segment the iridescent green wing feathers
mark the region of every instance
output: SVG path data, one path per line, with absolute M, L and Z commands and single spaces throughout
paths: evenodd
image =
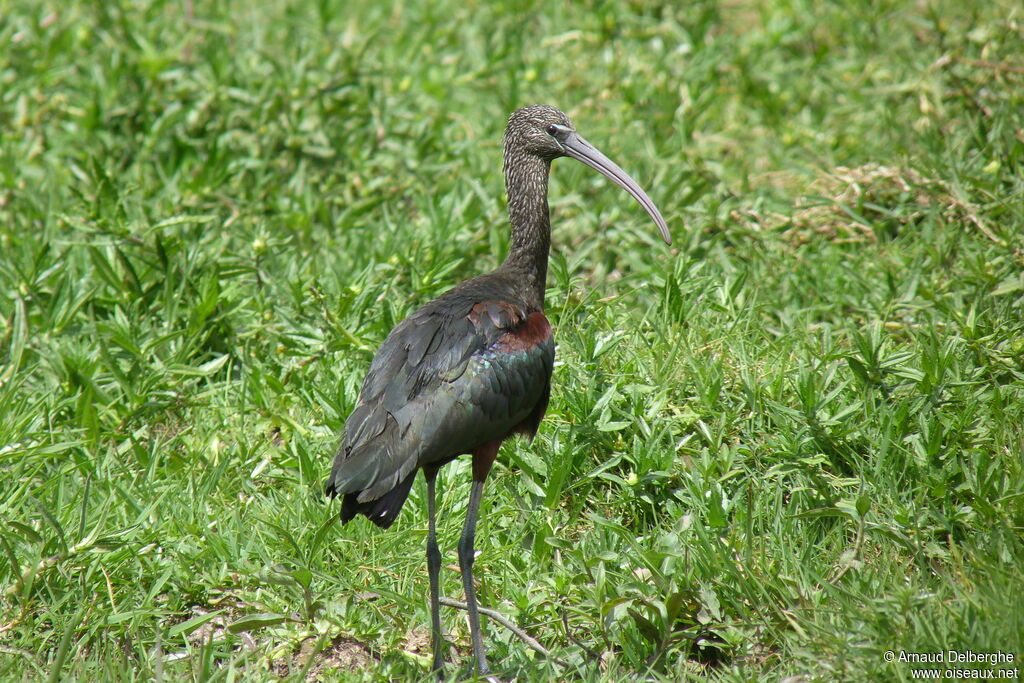
M 422 465 L 441 464 L 495 437 L 522 431 L 533 434 L 546 407 L 555 348 L 548 324 L 541 313 L 528 314 L 523 306 L 506 302 L 478 301 L 453 292 L 425 306 L 397 326 L 381 346 L 364 381 L 359 403 L 346 422 L 345 434 L 337 454 L 327 486 L 328 494 L 347 494 L 341 513 L 344 520 L 361 511 L 383 527 L 391 523 L 407 493 L 416 469 Z

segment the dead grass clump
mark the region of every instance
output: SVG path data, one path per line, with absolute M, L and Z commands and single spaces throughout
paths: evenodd
M 329 644 L 317 651 L 318 638 L 312 637 L 305 639 L 290 661 L 286 660 L 279 662 L 273 667 L 273 674 L 284 677 L 305 671 L 305 681 L 317 681 L 337 678 L 341 673 L 367 670 L 378 662 L 366 644 L 351 638 L 340 636 L 331 640 Z M 313 656 L 313 663 L 308 663 Z
M 964 225 L 980 231 L 989 239 L 998 244 L 1005 244 L 982 221 L 975 206 L 958 198 L 945 182 L 925 176 L 913 169 L 867 164 L 856 168 L 839 167 L 812 182 L 808 193 L 797 202 L 784 235 L 791 242 L 801 244 L 822 238 L 834 242 L 875 242 L 881 237 L 894 237 L 906 229 L 914 227 L 929 214 L 938 212 L 947 223 Z

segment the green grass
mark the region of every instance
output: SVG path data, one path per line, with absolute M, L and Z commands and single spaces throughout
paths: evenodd
M 554 236 L 547 306 L 559 346 L 550 411 L 535 442 L 507 444 L 488 485 L 477 542 L 481 600 L 523 626 L 559 659 L 545 662 L 504 629 L 489 623 L 486 638 L 496 671 L 523 679 L 909 680 L 911 665 L 885 662 L 883 652 L 1024 651 L 1024 15 L 1017 3 L 760 1 L 683 3 L 404 3 L 391 7 L 325 2 L 207 3 L 165 2 L 52 4 L 0 1 L 0 679 L 429 679 L 425 508 L 419 483 L 395 527 L 383 534 L 362 520 L 341 528 L 321 493 L 335 443 L 375 349 L 396 321 L 459 280 L 495 267 L 508 244 L 500 168 L 500 134 L 512 108 L 537 101 L 564 107 L 582 132 L 647 186 L 677 239 L 670 251 L 632 199 L 578 163 L 556 161 L 552 185 Z M 441 475 L 442 593 L 462 598 L 454 552 L 469 486 L 468 463 L 454 462 Z M 444 610 L 456 676 L 471 676 L 465 615 Z

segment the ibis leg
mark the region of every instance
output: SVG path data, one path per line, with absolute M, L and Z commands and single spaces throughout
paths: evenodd
M 460 565 L 470 625 L 471 637 L 473 650 L 477 665 L 477 675 L 482 677 L 489 674 L 489 670 L 484 653 L 479 615 L 472 572 L 472 566 L 474 562 L 474 548 L 475 530 L 484 481 L 473 479 L 465 523 L 458 547 Z
M 439 572 L 442 558 L 437 544 L 435 524 L 435 487 L 436 471 L 432 473 L 425 472 L 427 487 L 428 526 L 427 547 L 427 560 L 429 580 L 431 619 L 431 635 L 433 655 L 432 670 L 439 673 L 443 670 L 444 662 L 442 650 L 443 639 L 441 631 L 439 603 Z

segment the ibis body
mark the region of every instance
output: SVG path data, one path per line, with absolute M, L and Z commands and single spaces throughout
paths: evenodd
M 435 533 L 435 482 L 439 468 L 464 453 L 472 456 L 472 483 L 466 519 L 458 550 L 478 674 L 489 673 L 482 642 L 472 571 L 475 530 L 482 488 L 502 442 L 514 434 L 534 436 L 548 404 L 555 349 L 551 327 L 544 315 L 544 296 L 550 239 L 547 187 L 551 160 L 561 156 L 570 156 L 600 171 L 635 197 L 655 220 L 666 243 L 671 243 L 667 226 L 651 199 L 627 174 L 575 132 L 566 115 L 552 106 L 534 105 L 516 110 L 510 117 L 504 139 L 504 166 L 511 230 L 510 254 L 496 271 L 463 282 L 413 313 L 390 332 L 378 351 L 363 382 L 357 406 L 349 416 L 326 488 L 328 496 L 342 495 L 341 520 L 346 523 L 360 513 L 382 528 L 390 527 L 400 511 L 419 469 L 425 473 L 429 522 L 427 552 L 431 599 L 433 666 L 439 672 L 443 667 L 438 578 L 441 561 Z

